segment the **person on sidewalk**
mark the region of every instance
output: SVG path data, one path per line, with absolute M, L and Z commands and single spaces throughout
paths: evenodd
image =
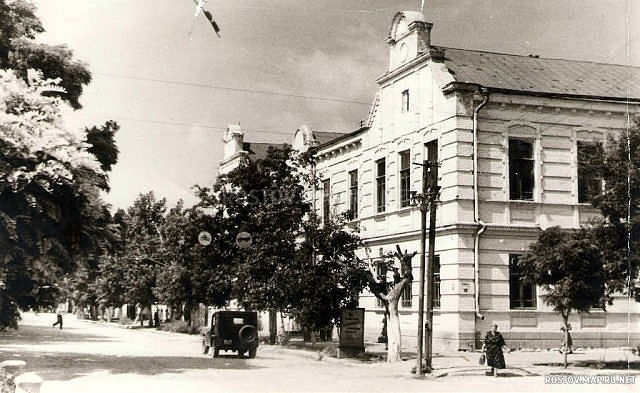
M 562 339 L 560 353 L 564 353 L 564 351 L 568 351 L 568 355 L 573 353 L 572 346 L 573 345 L 571 333 L 570 334 L 571 329 L 571 325 L 569 323 L 566 335 L 567 339 L 565 344 L 565 327 L 563 326 L 561 327 L 562 335 Z
M 503 349 L 506 345 L 503 337 L 499 331 L 498 333 L 498 327 L 497 323 L 493 323 L 492 328 L 486 335 L 482 349 L 483 353 L 485 353 L 487 365 L 491 368 L 487 375 L 492 375 L 497 377 L 497 369 L 503 369 L 506 367 L 503 353 Z
M 53 323 L 52 327 L 59 325 L 59 329 L 62 329 L 63 327 L 63 318 L 60 312 L 58 312 L 56 317 L 56 321 L 57 322 Z

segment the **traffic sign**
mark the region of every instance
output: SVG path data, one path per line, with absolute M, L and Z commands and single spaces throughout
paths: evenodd
M 212 237 L 210 233 L 206 231 L 203 231 L 199 233 L 198 237 L 198 241 L 201 245 L 206 246 L 210 245 L 212 241 Z
M 236 237 L 236 244 L 239 248 L 244 249 L 250 247 L 252 244 L 252 237 L 250 233 L 246 232 L 239 232 Z

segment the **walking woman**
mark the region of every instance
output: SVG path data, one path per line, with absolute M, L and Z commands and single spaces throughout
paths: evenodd
M 498 325 L 494 323 L 491 330 L 486 334 L 483 346 L 483 350 L 486 354 L 486 359 L 487 365 L 492 369 L 486 374 L 489 375 L 497 376 L 497 369 L 503 369 L 506 367 L 503 353 L 503 347 L 505 346 L 505 342 L 500 332 L 498 332 Z

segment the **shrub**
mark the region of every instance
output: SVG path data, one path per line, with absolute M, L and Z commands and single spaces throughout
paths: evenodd
M 159 329 L 165 331 L 190 334 L 198 334 L 199 330 L 196 326 L 190 325 L 185 321 L 180 320 L 176 321 L 172 321 L 164 323 L 160 325 Z

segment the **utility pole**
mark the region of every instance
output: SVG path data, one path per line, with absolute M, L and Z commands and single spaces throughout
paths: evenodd
M 433 328 L 433 312 L 434 278 L 435 244 L 436 214 L 437 201 L 440 188 L 437 184 L 438 174 L 438 163 L 430 160 L 428 168 L 429 173 L 428 180 L 428 188 L 427 192 L 429 204 L 429 259 L 426 270 L 427 292 L 426 298 L 427 308 L 427 315 L 425 345 L 425 360 L 427 372 L 431 372 L 432 368 Z
M 419 272 L 418 317 L 417 346 L 417 359 L 416 372 L 418 376 L 424 376 L 424 371 L 422 363 L 423 353 L 423 341 L 424 305 L 425 273 L 426 251 L 426 224 L 427 206 L 425 197 L 427 193 L 427 169 L 428 161 L 423 161 L 423 164 L 413 163 L 422 166 L 423 170 L 422 181 L 422 193 L 417 195 L 413 195 L 414 202 L 417 203 L 421 212 L 421 256 L 419 268 Z
M 433 273 L 435 245 L 435 232 L 436 202 L 439 190 L 437 183 L 437 161 L 425 161 L 421 163 L 413 163 L 423 167 L 422 186 L 422 194 L 412 193 L 412 200 L 419 206 L 421 213 L 421 248 L 422 256 L 420 261 L 419 276 L 418 315 L 417 352 L 417 361 L 416 372 L 418 376 L 423 376 L 425 370 L 430 373 L 432 369 L 432 358 L 433 290 Z M 426 217 L 428 211 L 430 217 L 429 230 L 429 257 L 427 262 L 426 240 L 427 234 Z M 427 321 L 424 323 L 425 305 L 425 280 L 426 282 L 426 307 Z M 423 336 L 424 338 L 424 353 L 426 361 L 424 367 L 422 362 L 423 356 Z

